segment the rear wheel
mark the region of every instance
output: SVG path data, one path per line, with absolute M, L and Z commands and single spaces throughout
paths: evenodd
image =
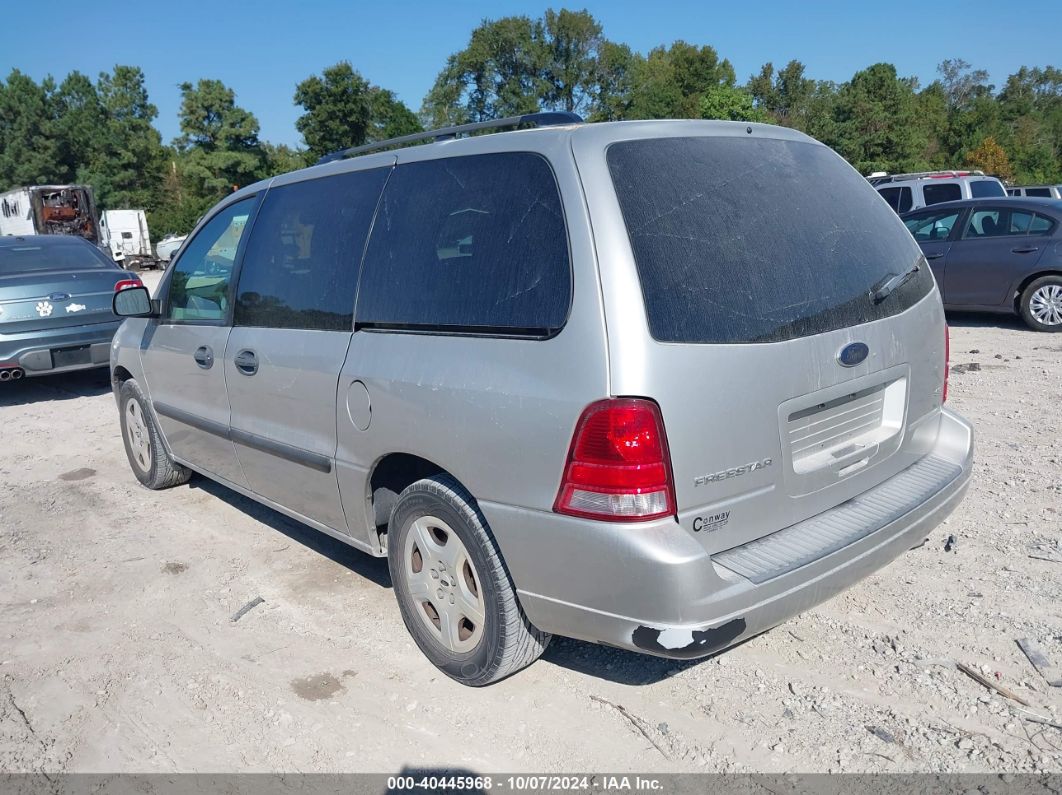
M 1032 282 L 1021 295 L 1020 310 L 1025 323 L 1036 331 L 1055 332 L 1062 332 L 1062 276 L 1046 276 Z
M 188 481 L 191 474 L 190 470 L 174 462 L 163 445 L 160 432 L 147 406 L 146 400 L 134 379 L 129 379 L 122 383 L 119 393 L 120 417 L 123 439 L 130 466 L 140 483 L 148 488 L 156 490 L 179 485 Z
M 551 637 L 533 627 L 524 615 L 490 530 L 472 498 L 452 477 L 441 475 L 417 481 L 402 492 L 392 511 L 388 532 L 389 568 L 404 623 L 421 651 L 448 676 L 466 685 L 480 686 L 495 682 L 529 665 L 543 653 Z

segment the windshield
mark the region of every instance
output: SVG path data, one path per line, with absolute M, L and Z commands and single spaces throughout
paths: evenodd
M 902 223 L 869 183 L 827 147 L 815 143 L 746 137 L 708 136 L 633 140 L 610 145 L 607 160 L 635 258 L 652 336 L 659 341 L 697 343 L 769 342 L 816 334 L 890 316 L 908 307 L 929 293 L 934 283 L 926 266 L 894 290 L 887 301 L 874 302 L 874 293 L 892 277 L 904 274 L 921 260 L 921 253 Z
M 9 275 L 47 271 L 61 271 L 112 268 L 116 267 L 90 244 L 72 241 L 55 244 L 30 243 L 10 245 L 0 245 L 0 275 Z

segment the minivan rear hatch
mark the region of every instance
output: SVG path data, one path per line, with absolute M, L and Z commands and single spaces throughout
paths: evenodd
M 929 268 L 903 224 L 865 180 L 830 149 L 798 134 L 769 127 L 716 124 L 711 134 L 641 137 L 611 142 L 604 149 L 604 166 L 613 184 L 624 236 L 597 235 L 603 282 L 625 279 L 623 260 L 633 260 L 636 286 L 624 299 L 614 283 L 605 287 L 613 394 L 650 397 L 660 404 L 672 457 L 679 521 L 714 554 L 790 526 L 850 499 L 917 462 L 931 446 L 939 418 L 944 360 L 944 317 Z

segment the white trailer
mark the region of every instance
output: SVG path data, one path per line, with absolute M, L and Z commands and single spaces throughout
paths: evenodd
M 152 249 L 145 210 L 139 209 L 117 209 L 104 211 L 101 217 L 101 224 L 109 241 L 110 253 L 115 262 L 127 269 L 138 267 L 153 267 L 157 264 Z
M 17 188 L 0 195 L 0 236 L 63 234 L 78 235 L 107 251 L 105 232 L 100 227 L 91 187 L 82 185 L 45 185 Z

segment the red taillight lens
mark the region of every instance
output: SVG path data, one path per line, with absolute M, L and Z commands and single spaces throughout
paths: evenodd
M 950 330 L 946 323 L 945 328 L 945 358 L 944 379 L 942 393 L 942 403 L 947 401 L 948 389 L 950 366 Z
M 116 292 L 133 287 L 142 287 L 143 283 L 137 278 L 125 279 L 117 281 L 114 286 L 114 291 Z
M 611 521 L 638 521 L 672 515 L 675 510 L 674 488 L 666 437 L 660 411 L 655 403 L 644 399 L 620 398 L 598 401 L 585 409 L 576 427 L 559 493 L 553 509 L 559 513 Z

